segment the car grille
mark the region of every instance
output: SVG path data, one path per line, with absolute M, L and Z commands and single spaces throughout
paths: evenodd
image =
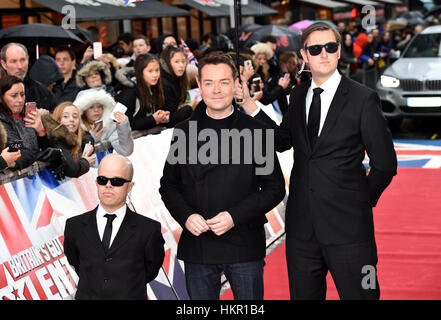
M 401 86 L 404 91 L 424 91 L 422 90 L 436 91 L 441 90 L 441 80 L 428 80 L 422 81 L 414 79 L 401 79 L 400 82 Z
M 427 90 L 441 90 L 441 80 L 426 80 L 425 82 L 425 86 Z
M 423 89 L 423 82 L 418 80 L 410 79 L 403 79 L 405 80 L 400 80 L 401 85 L 404 91 L 422 91 Z

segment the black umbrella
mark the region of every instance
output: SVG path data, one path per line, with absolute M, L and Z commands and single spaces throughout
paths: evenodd
M 252 32 L 262 27 L 262 25 L 256 24 L 249 24 L 238 27 L 239 39 L 239 43 L 241 44 L 246 41 L 246 40 L 250 34 Z M 232 28 L 226 32 L 225 35 L 230 39 L 233 41 L 235 40 L 235 28 Z
M 71 32 L 59 26 L 45 24 L 36 23 L 32 24 L 25 24 L 6 28 L 0 30 L 0 44 L 5 44 L 11 42 L 18 42 L 27 45 L 49 46 L 51 47 L 69 44 L 80 43 L 84 43 L 81 39 Z
M 404 13 L 397 18 L 396 21 L 403 22 L 407 23 L 407 25 L 412 26 L 414 26 L 419 24 L 424 25 L 426 24 L 426 21 L 424 20 L 424 16 L 421 12 L 417 11 L 410 11 L 405 13 Z
M 424 14 L 424 18 L 428 17 L 429 16 L 434 15 L 436 13 L 441 13 L 441 5 L 435 5 L 431 7 L 430 7 L 426 13 Z
M 91 34 L 93 33 L 88 30 L 78 25 L 77 24 L 75 29 L 68 29 L 66 30 L 70 31 L 80 38 L 81 40 L 85 41 L 87 40 L 92 43 L 95 41 L 93 35 Z
M 299 51 L 301 44 L 301 38 L 302 32 L 298 30 L 293 30 L 286 27 L 279 26 L 275 25 L 265 25 L 251 32 L 244 43 L 245 46 L 250 47 L 259 42 L 262 37 L 269 35 L 275 36 L 278 40 L 277 41 L 277 51 Z

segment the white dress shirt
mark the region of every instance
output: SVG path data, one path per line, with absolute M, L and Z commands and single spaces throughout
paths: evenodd
M 321 93 L 320 98 L 321 102 L 320 125 L 318 135 L 320 135 L 322 129 L 328 112 L 332 101 L 339 85 L 341 78 L 341 76 L 337 70 L 335 70 L 334 74 L 328 79 L 319 87 L 325 90 Z M 309 113 L 310 107 L 312 102 L 313 94 L 313 89 L 318 87 L 312 79 L 310 88 L 308 90 L 306 97 L 306 123 L 308 123 Z
M 100 238 L 102 240 L 106 224 L 108 219 L 105 216 L 105 214 L 116 214 L 116 218 L 113 220 L 112 227 L 112 232 L 109 247 L 110 247 L 121 225 L 126 213 L 127 207 L 127 205 L 125 205 L 115 211 L 111 213 L 106 212 L 102 207 L 103 206 L 99 205 L 96 213 L 97 225 Z

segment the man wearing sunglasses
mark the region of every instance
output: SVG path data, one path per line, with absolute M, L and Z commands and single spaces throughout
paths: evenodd
M 80 300 L 103 299 L 147 299 L 146 285 L 156 277 L 162 265 L 164 257 L 164 241 L 162 236 L 160 223 L 132 211 L 126 206 L 126 198 L 133 186 L 133 168 L 131 162 L 126 158 L 117 154 L 110 154 L 103 158 L 99 166 L 96 182 L 100 204 L 94 209 L 86 213 L 70 218 L 66 221 L 64 245 L 65 254 L 69 262 L 75 269 L 79 277 L 75 298 Z
M 280 152 L 294 148 L 294 164 L 291 174 L 289 195 L 286 212 L 286 252 L 291 299 L 326 299 L 326 274 L 330 271 L 341 299 L 379 299 L 380 291 L 376 274 L 377 252 L 375 240 L 372 209 L 396 173 L 397 162 L 390 131 L 382 114 L 380 102 L 377 93 L 341 75 L 337 69 L 340 52 L 341 37 L 336 29 L 325 23 L 315 23 L 303 31 L 302 38 L 301 55 L 311 71 L 312 80 L 296 86 L 291 93 L 288 111 L 279 127 L 264 113 L 246 101 L 243 106 L 248 113 L 269 124 L 276 130 L 275 139 L 276 150 Z M 363 162 L 367 152 L 370 169 L 367 175 Z

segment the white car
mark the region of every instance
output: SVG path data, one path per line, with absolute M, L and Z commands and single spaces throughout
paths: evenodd
M 404 50 L 402 56 L 384 71 L 377 83 L 377 91 L 380 97 L 382 104 L 383 113 L 392 126 L 399 125 L 404 117 L 441 117 L 441 25 L 428 27 L 413 38 Z

